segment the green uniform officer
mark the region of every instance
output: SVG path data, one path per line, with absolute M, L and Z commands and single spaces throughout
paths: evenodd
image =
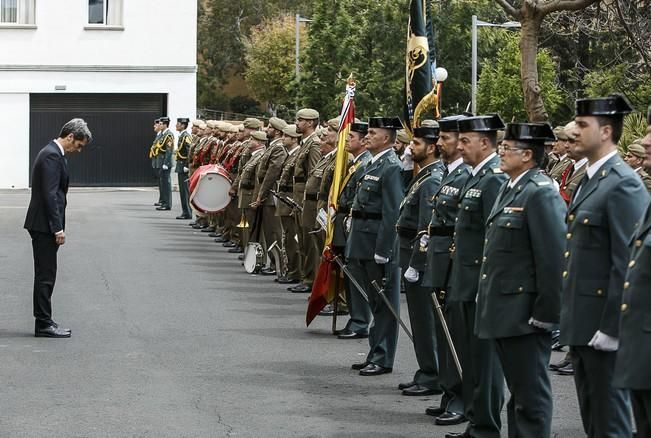
M 288 200 L 293 198 L 293 179 L 296 157 L 300 148 L 298 143 L 301 136 L 296 130 L 296 125 L 288 125 L 283 131 L 283 143 L 287 152 L 287 157 L 283 165 L 281 173 L 278 181 L 277 192 L 281 198 L 277 200 L 276 214 L 280 219 L 282 230 L 282 241 L 281 248 L 285 255 L 287 265 L 284 271 L 286 276 L 276 279 L 280 284 L 290 284 L 299 283 L 301 276 L 301 256 L 298 244 L 297 236 L 299 232 L 295 216 L 301 214 L 291 204 Z
M 238 208 L 242 210 L 245 218 L 250 227 L 243 232 L 242 244 L 244 249 L 248 244 L 252 230 L 261 225 L 256 222 L 256 217 L 257 207 L 254 206 L 253 194 L 255 186 L 257 165 L 264 153 L 267 140 L 266 132 L 258 131 L 252 132 L 248 147 L 251 155 L 240 173 L 240 178 L 238 184 Z
M 191 211 L 189 201 L 188 175 L 189 169 L 188 165 L 189 151 L 192 141 L 192 135 L 187 130 L 189 122 L 189 118 L 177 118 L 176 131 L 180 133 L 177 142 L 177 146 L 175 156 L 176 165 L 175 170 L 177 174 L 182 213 L 177 219 L 191 219 Z
M 651 192 L 651 177 L 645 170 L 643 164 L 646 157 L 646 152 L 644 146 L 637 140 L 628 146 L 627 150 L 624 156 L 624 161 L 631 166 L 640 178 L 649 192 Z
M 266 129 L 267 137 L 270 141 L 269 145 L 260 159 L 256 171 L 256 180 L 254 192 L 254 205 L 262 209 L 262 227 L 264 260 L 268 254 L 268 248 L 275 242 L 280 247 L 282 230 L 279 218 L 275 214 L 276 207 L 271 191 L 275 187 L 282 170 L 283 165 L 287 157 L 287 152 L 282 142 L 282 129 L 287 128 L 287 123 L 280 118 L 272 117 Z M 276 275 L 276 269 L 280 270 L 282 266 L 280 265 L 262 268 L 261 275 Z M 277 259 L 277 263 L 282 262 Z
M 455 250 L 453 254 L 450 290 L 446 297 L 446 305 L 451 305 L 450 309 L 459 312 L 458 319 L 464 321 L 451 334 L 459 355 L 463 373 L 463 394 L 465 414 L 469 422 L 465 433 L 470 436 L 484 438 L 499 438 L 501 426 L 500 414 L 504 399 L 503 388 L 503 375 L 493 340 L 481 339 L 475 335 L 474 328 L 477 292 L 485 234 L 485 225 L 501 186 L 507 178 L 499 168 L 500 161 L 495 151 L 497 146 L 497 131 L 505 127 L 498 115 L 462 118 L 459 122 L 459 140 L 458 147 L 465 162 L 473 167 L 471 175 L 460 193 L 459 212 L 455 228 Z M 455 437 L 460 435 L 451 433 L 445 436 Z
M 153 129 L 155 133 L 155 137 L 150 148 L 149 153 L 149 157 L 151 161 L 152 168 L 154 172 L 159 192 L 159 196 L 158 201 L 153 206 L 160 206 L 162 199 L 162 193 L 160 189 L 160 160 L 158 156 L 160 147 L 159 140 L 162 134 L 160 123 L 160 119 L 155 119 L 153 125 Z
M 303 108 L 296 113 L 296 129 L 302 136 L 299 150 L 296 158 L 293 179 L 293 198 L 302 208 L 305 197 L 305 185 L 309 175 L 321 157 L 318 141 L 316 137 L 316 130 L 319 124 L 319 114 L 315 109 Z M 301 283 L 289 288 L 292 293 L 310 293 L 315 276 L 313 260 L 308 258 L 308 252 L 312 246 L 310 233 L 314 228 L 314 223 L 304 223 L 302 212 L 296 215 L 298 232 L 299 248 L 302 258 Z
M 171 182 L 170 176 L 172 164 L 172 158 L 174 146 L 174 136 L 169 129 L 170 118 L 162 116 L 159 120 L 162 132 L 158 142 L 160 146 L 156 156 L 160 165 L 160 176 L 159 183 L 161 194 L 161 205 L 155 209 L 159 210 L 171 210 L 172 203 Z
M 440 187 L 433 197 L 434 206 L 426 232 L 420 238 L 420 250 L 427 253 L 426 269 L 423 274 L 422 286 L 429 290 L 437 292 L 444 316 L 451 332 L 457 334 L 463 332 L 464 323 L 459 308 L 459 303 L 445 303 L 445 295 L 450 289 L 451 253 L 453 246 L 454 225 L 457 219 L 461 190 L 471 175 L 469 165 L 464 163 L 457 146 L 459 135 L 458 120 L 466 116 L 459 115 L 445 118 L 439 120 L 440 131 L 437 146 L 446 165 Z M 441 321 L 437 318 L 436 325 L 437 348 L 439 367 L 439 382 L 443 393 L 438 406 L 427 408 L 426 414 L 436 417 L 435 425 L 454 425 L 466 421 L 461 382 Z M 404 383 L 403 387 L 410 386 Z
M 638 176 L 619 157 L 616 145 L 621 134 L 624 114 L 632 112 L 630 104 L 620 95 L 601 98 L 576 100 L 576 142 L 589 161 L 586 176 L 579 186 L 570 203 L 567 218 L 568 227 L 562 287 L 561 324 L 561 343 L 570 346 L 579 403 L 585 433 L 592 437 L 615 437 L 632 436 L 627 392 L 613 386 L 615 359 L 620 337 L 619 328 L 620 309 L 626 267 L 629 261 L 629 241 L 648 202 L 648 194 Z
M 371 160 L 371 154 L 366 150 L 364 138 L 368 131 L 368 123 L 357 122 L 351 124 L 350 132 L 345 146 L 346 150 L 353 158 L 349 165 L 348 171 L 342 183 L 342 188 L 338 199 L 338 203 L 333 221 L 333 249 L 338 255 L 343 256 L 347 239 L 346 222 L 349 218 L 350 211 L 352 207 L 357 185 L 364 171 L 364 166 Z M 344 282 L 346 301 L 349 311 L 349 319 L 343 329 L 337 333 L 338 339 L 352 339 L 368 337 L 369 327 L 372 320 L 372 313 L 368 303 L 346 277 Z
M 509 436 L 537 438 L 551 436 L 552 408 L 552 396 L 550 379 L 546 370 L 551 355 L 551 330 L 558 325 L 560 316 L 560 292 L 563 248 L 566 228 L 564 220 L 566 207 L 552 180 L 541 171 L 545 158 L 545 142 L 554 140 L 553 130 L 548 124 L 536 123 L 507 123 L 504 140 L 498 148 L 501 159 L 501 168 L 510 178 L 503 186 L 488 218 L 478 293 L 475 331 L 481 339 L 495 339 L 499 358 L 510 393 L 507 411 Z
M 358 185 L 351 212 L 351 227 L 346 246 L 345 254 L 351 266 L 351 271 L 366 292 L 369 298 L 374 320 L 370 328 L 369 339 L 370 350 L 364 362 L 353 365 L 353 369 L 359 369 L 362 376 L 375 376 L 391 372 L 395 356 L 398 333 L 398 323 L 387 306 L 372 286 L 372 280 L 384 288 L 384 294 L 399 315 L 400 273 L 394 246 L 396 224 L 399 212 L 399 206 L 404 194 L 401 176 L 402 166 L 393 148 L 396 138 L 396 131 L 401 128 L 400 119 L 392 117 L 376 117 L 369 120 L 368 139 L 367 149 L 373 156 L 368 164 L 364 167 L 364 174 Z
M 417 174 L 413 176 L 407 187 L 406 195 L 400 205 L 400 212 L 396 227 L 397 234 L 396 245 L 399 249 L 399 265 L 405 279 L 405 289 L 415 353 L 419 368 L 412 379 L 412 385 L 403 389 L 401 394 L 409 396 L 426 396 L 440 393 L 439 374 L 439 365 L 437 355 L 436 325 L 431 290 L 422 286 L 423 276 L 426 269 L 426 253 L 419 250 L 419 230 L 425 229 L 430 220 L 433 204 L 433 196 L 438 191 L 443 175 L 443 171 L 436 144 L 439 133 L 438 127 L 418 127 L 413 129 L 413 138 L 409 147 L 412 159 L 419 169 Z

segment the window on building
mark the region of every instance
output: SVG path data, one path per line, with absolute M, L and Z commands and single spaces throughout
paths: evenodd
M 0 22 L 5 23 L 18 23 L 18 0 L 0 0 Z
M 88 0 L 88 24 L 93 25 L 122 26 L 122 0 Z
M 34 0 L 0 0 L 0 25 L 34 25 Z

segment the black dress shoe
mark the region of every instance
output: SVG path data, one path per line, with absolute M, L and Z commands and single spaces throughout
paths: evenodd
M 192 225 L 192 228 L 197 229 L 203 229 L 207 227 L 207 225 L 198 223 L 194 224 L 196 225 Z
M 349 330 L 345 330 L 340 333 L 337 334 L 338 339 L 361 339 L 368 338 L 368 334 L 361 333 L 357 333 Z
M 263 275 L 267 276 L 276 275 L 276 270 L 272 268 L 266 268 L 266 267 L 261 269 L 260 274 Z
M 69 330 L 56 327 L 53 325 L 43 328 L 39 328 L 35 330 L 35 337 L 40 337 L 61 338 L 67 338 L 71 337 L 71 331 Z
M 470 434 L 466 431 L 460 433 L 458 432 L 450 432 L 445 434 L 445 438 L 471 438 Z
M 431 389 L 417 384 L 411 387 L 406 388 L 402 391 L 402 395 L 409 396 L 425 396 L 441 394 L 443 390 L 437 389 Z
M 417 384 L 413 381 L 409 381 L 411 382 L 399 383 L 398 388 L 399 390 L 403 390 L 411 387 Z
M 556 371 L 567 366 L 567 365 L 572 363 L 569 360 L 565 359 L 564 359 L 559 362 L 550 364 L 548 368 L 550 369 L 548 370 Z
M 451 412 L 445 412 L 434 419 L 436 425 L 448 426 L 460 424 L 467 421 L 466 417 L 463 414 Z
M 574 374 L 573 364 L 572 363 L 568 363 L 567 365 L 563 367 L 556 370 L 556 371 L 558 375 L 567 376 L 573 376 Z
M 187 215 L 179 215 L 181 216 L 177 216 L 176 219 L 181 220 L 186 220 L 191 219 L 191 216 Z
M 287 289 L 293 293 L 310 293 L 311 291 L 311 287 L 304 284 L 299 284 L 295 286 Z
M 228 248 L 233 248 L 237 246 L 237 244 L 236 243 L 231 241 L 226 241 L 228 242 L 224 242 L 222 246 Z
M 445 408 L 438 406 L 440 407 L 430 407 L 426 408 L 425 413 L 427 415 L 437 417 L 444 413 L 445 413 Z
M 281 278 L 277 278 L 276 281 L 281 284 L 295 284 L 300 282 L 300 280 L 299 279 L 284 277 L 279 277 Z
M 238 260 L 242 261 L 244 260 L 244 256 L 245 255 L 241 254 L 237 256 Z
M 214 241 L 217 243 L 224 243 L 229 241 L 223 237 L 219 237 L 214 239 Z
M 359 374 L 363 376 L 374 376 L 391 373 L 392 372 L 392 368 L 383 367 L 376 364 L 370 363 L 365 367 L 360 370 Z
M 160 206 L 163 204 L 161 202 L 158 202 L 154 203 L 154 206 Z
M 235 246 L 228 249 L 227 253 L 241 254 L 244 252 L 242 248 L 240 247 Z
M 210 226 L 207 226 L 200 231 L 206 233 L 211 233 L 215 232 L 215 228 Z
M 220 233 L 215 232 L 211 232 L 207 235 L 210 237 L 216 238 L 221 237 L 222 234 Z
M 360 363 L 356 363 L 351 366 L 351 369 L 356 370 L 360 370 L 368 366 L 370 363 L 365 361 L 365 362 Z
M 161 211 L 167 211 L 171 210 L 171 207 L 167 206 L 160 206 L 156 208 L 156 210 Z
M 192 227 L 198 224 L 195 222 L 191 222 L 187 224 Z

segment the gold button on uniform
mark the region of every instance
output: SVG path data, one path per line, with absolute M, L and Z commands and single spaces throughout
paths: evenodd
M 622 312 L 626 312 L 628 308 L 628 305 L 625 303 L 624 302 L 621 306 L 621 310 Z
M 635 240 L 634 245 L 639 248 L 641 246 L 642 242 L 641 240 Z
M 482 260 L 484 262 L 486 262 L 487 258 L 485 255 Z
M 586 218 L 583 220 L 583 224 L 588 224 L 589 222 L 589 220 L 590 219 Z
M 603 295 L 603 290 L 601 289 L 597 289 L 596 293 L 598 294 L 596 295 L 601 295 L 599 296 Z
M 568 252 L 567 250 L 564 254 L 565 258 L 569 258 L 570 254 L 569 250 Z
M 629 268 L 633 268 L 634 267 L 636 263 L 635 260 L 631 260 L 628 265 Z
M 487 278 L 487 274 L 482 274 L 482 279 L 486 279 Z
M 575 219 L 575 215 L 574 214 L 570 214 L 568 217 L 569 222 L 570 221 L 573 221 Z
M 572 233 L 567 233 L 566 235 L 566 239 L 569 240 L 572 238 Z
M 564 277 L 562 278 L 567 278 L 568 274 L 568 271 L 563 271 L 562 276 Z
M 476 259 L 475 262 L 475 264 L 479 264 L 480 263 L 479 259 Z
M 506 226 L 509 227 L 511 226 L 511 223 L 509 222 L 507 222 Z
M 519 292 L 523 292 L 524 290 L 524 289 L 521 285 L 518 289 Z
M 630 282 L 626 281 L 623 286 L 624 289 L 628 289 L 630 286 Z

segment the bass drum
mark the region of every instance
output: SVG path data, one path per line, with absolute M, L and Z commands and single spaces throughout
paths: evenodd
M 264 256 L 263 249 L 261 244 L 257 242 L 249 242 L 245 249 L 243 263 L 246 272 L 250 274 L 255 274 L 259 273 L 264 266 Z
M 193 174 L 189 181 L 190 201 L 193 208 L 202 213 L 216 213 L 226 208 L 231 200 L 229 193 L 232 182 L 230 178 L 229 173 L 225 168 L 219 165 L 205 165 L 198 168 Z

